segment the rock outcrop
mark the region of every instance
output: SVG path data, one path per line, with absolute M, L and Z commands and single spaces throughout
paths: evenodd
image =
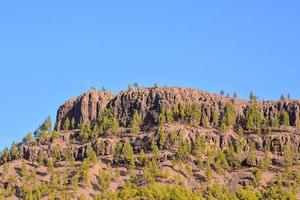
M 121 126 L 127 126 L 135 110 L 137 110 L 141 116 L 145 125 L 156 123 L 158 116 L 158 114 L 162 108 L 172 109 L 175 105 L 179 107 L 194 103 L 198 104 L 200 107 L 202 112 L 206 114 L 210 122 L 212 122 L 215 111 L 221 118 L 224 113 L 225 109 L 228 104 L 232 104 L 234 108 L 240 123 L 244 122 L 245 117 L 247 110 L 250 106 L 250 102 L 245 100 L 231 98 L 214 94 L 199 90 L 184 88 L 171 88 L 161 87 L 159 88 L 135 88 L 130 90 L 122 91 L 117 95 L 107 92 L 100 91 L 93 89 L 76 98 L 70 100 L 60 107 L 57 113 L 56 126 L 56 130 L 61 130 L 66 119 L 75 119 L 75 127 L 71 128 L 77 128 L 79 123 L 83 123 L 87 121 L 92 121 L 96 119 L 104 108 L 110 107 L 114 109 Z M 283 110 L 287 111 L 290 117 L 290 125 L 296 126 L 296 122 L 300 117 L 300 100 L 286 100 L 284 101 L 265 101 L 259 102 L 259 106 L 266 118 L 270 119 L 275 116 L 277 112 Z
M 109 92 L 97 90 L 96 89 L 92 89 L 78 97 L 68 100 L 64 105 L 60 106 L 57 112 L 56 124 L 55 129 L 58 130 L 62 130 L 64 123 L 68 118 L 71 122 L 73 118 L 75 121 L 75 127 L 70 127 L 74 129 L 77 128 L 80 123 L 84 123 L 88 121 L 92 121 L 96 120 L 100 113 L 105 109 L 107 105 L 115 96 L 115 94 Z

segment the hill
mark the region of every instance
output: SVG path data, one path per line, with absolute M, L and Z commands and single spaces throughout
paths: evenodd
M 300 100 L 283 99 L 279 101 L 260 101 L 253 95 L 250 101 L 212 94 L 204 91 L 185 88 L 170 88 L 164 87 L 142 88 L 135 87 L 117 94 L 101 90 L 92 89 L 77 97 L 69 100 L 58 108 L 54 130 L 52 130 L 51 118 L 47 118 L 35 132 L 27 134 L 21 143 L 15 144 L 9 149 L 4 149 L 1 155 L 0 178 L 0 199 L 165 199 L 299 199 L 300 173 L 299 153 L 300 143 Z

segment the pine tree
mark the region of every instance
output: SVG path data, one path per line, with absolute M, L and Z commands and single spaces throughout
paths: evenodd
M 225 120 L 222 120 L 221 124 L 220 129 L 222 132 L 226 132 L 227 130 L 227 126 Z
M 290 121 L 288 112 L 284 111 L 283 110 L 280 114 L 280 125 L 288 126 L 289 125 L 289 121 Z
M 52 127 L 52 124 L 50 116 L 48 116 L 40 127 L 40 129 L 39 127 L 40 131 L 47 131 L 47 132 L 51 131 Z
M 86 122 L 85 124 L 81 125 L 80 131 L 79 135 L 82 140 L 86 140 L 89 139 L 90 135 L 91 137 L 92 130 L 91 132 L 90 122 Z
M 220 90 L 219 94 L 222 96 L 224 96 L 225 93 L 224 90 Z
M 6 163 L 9 159 L 9 152 L 7 147 L 5 147 L 2 154 L 1 158 L 1 162 L 2 164 Z
M 248 145 L 250 145 L 250 148 L 246 158 L 246 163 L 250 166 L 255 166 L 256 164 L 256 157 L 255 146 L 252 142 Z
M 130 143 L 128 142 L 130 141 L 126 141 L 124 145 L 124 151 L 123 149 L 124 157 L 126 161 L 130 166 L 134 166 L 134 154 L 133 149 Z
M 70 122 L 69 118 L 67 118 L 64 123 L 63 126 L 64 131 L 65 130 L 69 130 L 70 126 Z
M 72 117 L 71 124 L 72 129 L 75 129 L 75 121 L 74 117 Z
M 38 156 L 38 163 L 41 165 L 43 165 L 45 160 L 45 156 L 43 152 L 41 151 L 39 151 Z
M 219 115 L 217 111 L 214 111 L 213 114 L 213 120 L 212 124 L 213 122 L 213 127 L 217 128 L 219 125 Z
M 115 147 L 113 156 L 115 161 L 116 160 L 117 160 L 121 154 L 122 152 L 122 144 L 119 142 L 118 142 Z
M 185 113 L 189 116 L 190 116 L 190 124 L 193 126 L 199 126 L 200 124 L 201 111 L 199 105 L 198 105 L 195 103 L 193 103 L 190 109 L 190 105 L 189 107 L 188 105 Z M 190 110 L 192 111 L 189 111 Z
M 138 134 L 140 130 L 140 126 L 142 121 L 141 118 L 141 117 L 138 112 L 139 111 L 135 110 L 132 118 L 131 121 L 130 125 L 131 129 L 131 133 L 134 134 Z
M 250 129 L 247 130 L 254 130 L 259 131 L 263 124 L 264 124 L 265 120 L 263 115 L 259 108 L 259 107 L 256 101 L 255 101 L 251 103 L 250 107 L 247 112 L 246 117 L 246 119 Z
M 166 135 L 164 127 L 161 125 L 159 128 L 158 132 L 159 136 L 159 145 L 160 149 L 164 149 L 163 148 L 166 142 Z
M 139 164 L 142 166 L 144 166 L 146 162 L 146 157 L 145 153 L 143 149 L 142 148 L 139 154 L 139 159 L 138 157 L 139 161 Z
M 239 138 L 243 138 L 244 132 L 244 128 L 243 130 L 242 126 L 239 126 L 237 132 L 237 133 L 239 136 Z
M 254 95 L 252 91 L 251 91 L 249 95 L 249 97 L 250 101 L 254 100 Z
M 235 126 L 236 124 L 236 114 L 235 114 L 233 106 L 230 103 L 226 108 L 225 110 L 224 119 L 227 126 Z
M 205 143 L 205 137 L 202 135 L 198 134 L 196 137 L 195 141 L 193 145 L 192 151 L 195 156 L 200 156 L 204 154 L 206 146 Z
M 272 127 L 278 128 L 279 126 L 279 115 L 276 113 L 274 117 L 273 117 L 271 121 Z
M 166 121 L 166 119 L 164 109 L 163 110 L 159 115 L 158 119 L 158 123 L 159 125 L 163 125 Z
M 71 181 L 72 187 L 75 193 L 76 192 L 78 191 L 78 188 L 79 178 L 77 174 L 76 174 L 72 177 Z
M 117 118 L 115 116 L 112 120 L 111 130 L 112 134 L 117 135 L 119 131 L 119 122 Z
M 168 124 L 173 122 L 174 118 L 173 120 L 173 114 L 172 110 L 169 109 L 167 110 L 165 116 L 166 114 L 166 121 Z
M 108 190 L 112 180 L 112 177 L 110 173 L 103 170 L 99 170 L 99 180 L 98 180 L 101 192 L 103 192 L 107 190 Z
M 97 159 L 97 156 L 94 150 L 92 149 L 94 148 L 88 147 L 87 150 L 87 160 L 88 160 L 91 165 L 92 163 L 92 165 L 96 163 Z
M 10 156 L 12 160 L 16 159 L 19 155 L 18 154 L 18 150 L 17 146 L 15 142 L 13 142 L 10 149 Z
M 247 130 L 251 132 L 253 129 L 254 131 L 254 124 L 252 115 L 248 115 L 246 119 L 246 126 Z
M 212 180 L 213 176 L 213 172 L 210 165 L 208 165 L 207 164 L 205 174 L 207 182 L 208 181 Z
M 27 168 L 26 163 L 23 159 L 22 161 L 21 170 L 22 177 L 26 177 L 27 173 Z
M 262 170 L 258 168 L 255 168 L 253 172 L 254 178 L 254 186 L 256 187 L 260 186 L 262 178 Z
M 99 143 L 99 154 L 103 156 L 105 155 L 106 151 L 106 145 L 104 141 L 102 140 L 100 140 Z
M 205 128 L 208 128 L 209 126 L 209 121 L 208 117 L 204 112 L 202 119 L 202 123 Z
M 237 93 L 235 92 L 234 91 L 233 96 L 236 100 L 237 96 Z
M 33 137 L 31 132 L 29 132 L 23 140 L 24 143 L 28 144 L 33 142 Z

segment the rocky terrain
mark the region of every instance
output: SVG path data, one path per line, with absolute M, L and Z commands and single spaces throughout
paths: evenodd
M 249 101 L 231 97 L 227 97 L 193 89 L 180 88 L 154 87 L 152 88 L 134 88 L 115 94 L 105 91 L 92 89 L 77 97 L 69 100 L 59 107 L 54 129 L 52 131 L 51 120 L 47 119 L 33 135 L 29 132 L 22 142 L 2 151 L 0 171 L 1 175 L 0 186 L 0 199 L 300 199 L 300 165 L 299 161 L 300 141 L 300 100 L 283 99 L 279 101 L 260 101 L 253 95 Z

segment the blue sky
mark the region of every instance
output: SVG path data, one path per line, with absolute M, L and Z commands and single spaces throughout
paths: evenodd
M 20 141 L 27 132 L 34 130 L 50 114 L 54 122 L 57 108 L 69 98 L 80 94 L 93 86 L 98 88 L 102 86 L 116 93 L 126 88 L 129 83 L 137 82 L 143 86 L 150 86 L 156 83 L 162 85 L 191 87 L 216 92 L 222 89 L 230 93 L 236 91 L 240 97 L 247 98 L 251 89 L 262 99 L 277 99 L 282 94 L 290 93 L 293 98 L 300 98 L 299 82 L 300 62 L 300 1 L 173 1 L 61 1 L 56 0 L 46 1 L 11 1 L 5 0 L 0 2 L 0 87 L 1 91 L 0 104 L 1 111 L 0 120 L 0 148 L 8 146 L 14 141 Z

